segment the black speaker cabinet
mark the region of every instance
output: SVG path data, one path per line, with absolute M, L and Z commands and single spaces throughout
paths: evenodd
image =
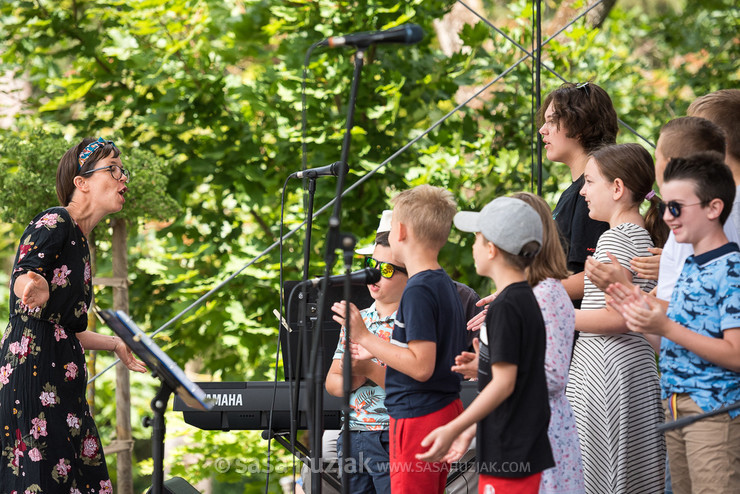
M 289 295 L 298 282 L 290 280 L 284 282 L 284 302 L 287 308 L 288 325 L 294 330 L 289 333 L 281 325 L 280 334 L 281 350 L 286 380 L 298 378 L 296 372 L 298 353 L 304 350 L 301 379 L 305 379 L 307 374 L 309 357 L 308 350 L 310 348 L 313 335 L 313 329 L 316 325 L 318 317 L 318 302 L 320 298 L 318 287 L 309 288 L 307 294 L 307 315 L 311 322 L 311 327 L 302 329 L 299 324 L 302 319 L 299 309 L 300 304 L 299 297 L 301 289 L 297 288 L 292 300 Z M 341 326 L 332 319 L 333 314 L 329 308 L 336 302 L 343 299 L 343 286 L 332 286 L 328 288 L 323 315 L 323 344 L 321 344 L 323 376 L 327 373 L 331 365 L 340 334 Z M 351 300 L 358 308 L 363 309 L 371 306 L 374 301 L 366 285 L 353 285 Z M 302 330 L 302 347 L 298 349 L 298 336 Z M 290 355 L 288 355 L 288 339 L 290 339 Z
M 199 494 L 201 493 L 185 480 L 179 477 L 173 477 L 163 482 L 163 494 Z M 153 493 L 151 487 L 147 492 L 147 494 Z

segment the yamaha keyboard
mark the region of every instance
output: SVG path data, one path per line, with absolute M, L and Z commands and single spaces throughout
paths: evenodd
M 188 407 L 176 394 L 173 407 L 174 411 L 182 411 L 186 423 L 204 430 L 290 430 L 290 403 L 291 383 L 283 381 L 276 382 L 253 382 L 203 382 L 197 383 L 214 404 L 210 411 L 201 411 Z M 323 408 L 324 429 L 341 429 L 341 411 L 343 399 L 330 395 L 324 389 Z M 297 427 L 301 429 L 307 429 L 306 402 L 306 382 L 302 381 L 299 395 L 299 413 Z M 461 395 L 463 406 L 467 407 L 477 394 L 477 382 L 463 381 Z M 270 428 L 270 411 L 272 407 L 272 420 Z

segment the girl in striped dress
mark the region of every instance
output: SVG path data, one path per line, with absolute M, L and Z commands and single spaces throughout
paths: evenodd
M 582 310 L 576 310 L 576 329 L 581 332 L 575 344 L 566 394 L 574 410 L 582 452 L 584 475 L 587 493 L 637 494 L 662 492 L 665 466 L 665 448 L 663 435 L 655 429 L 663 421 L 658 374 L 654 350 L 643 335 L 629 332 L 621 315 L 606 307 L 605 295 L 584 275 Z M 667 235 L 667 226 L 661 222 L 658 207 L 659 201 L 652 190 L 655 174 L 652 157 L 641 145 L 631 143 L 606 146 L 590 154 L 585 171 L 585 183 L 580 193 L 587 201 L 590 218 L 608 222 L 610 227 L 599 239 L 594 256 L 600 262 L 618 262 L 628 271 L 633 283 L 645 291 L 651 290 L 656 281 L 638 278 L 630 269 L 630 260 L 637 256 L 649 256 L 648 248 L 662 245 Z M 650 203 L 645 218 L 640 213 L 640 207 L 645 199 Z

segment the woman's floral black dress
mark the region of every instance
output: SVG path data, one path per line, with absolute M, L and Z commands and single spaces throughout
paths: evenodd
M 23 234 L 13 267 L 10 300 L 10 320 L 0 343 L 0 422 L 2 429 L 0 476 L 0 492 L 17 494 L 38 493 L 90 494 L 112 493 L 112 487 L 97 430 L 86 400 L 86 371 L 84 351 L 75 334 L 87 328 L 87 314 L 92 298 L 90 255 L 86 238 L 64 208 L 52 208 L 38 215 L 29 225 Z M 29 271 L 34 271 L 46 278 L 50 288 L 50 298 L 43 308 L 30 311 L 13 292 L 13 285 L 18 276 Z

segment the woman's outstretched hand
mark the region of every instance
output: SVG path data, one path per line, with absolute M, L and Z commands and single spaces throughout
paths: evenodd
M 114 349 L 114 351 L 119 359 L 124 363 L 129 370 L 142 373 L 147 371 L 146 365 L 141 361 L 136 358 L 128 346 L 119 338 Z

